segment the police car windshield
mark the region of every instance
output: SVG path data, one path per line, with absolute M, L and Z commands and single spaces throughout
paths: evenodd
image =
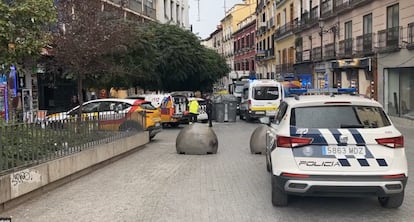
M 384 112 L 380 107 L 360 106 L 316 106 L 314 107 L 298 107 L 292 109 L 291 125 L 302 128 L 377 128 L 391 125 Z
M 254 87 L 253 90 L 253 98 L 256 100 L 275 100 L 279 98 L 278 87 L 264 86 L 260 86 L 262 87 Z

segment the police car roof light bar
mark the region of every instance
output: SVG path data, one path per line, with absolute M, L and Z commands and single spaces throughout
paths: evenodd
M 329 94 L 349 94 L 356 95 L 356 88 L 330 88 L 310 89 L 303 89 L 293 88 L 289 88 L 288 91 L 287 96 L 302 95 Z

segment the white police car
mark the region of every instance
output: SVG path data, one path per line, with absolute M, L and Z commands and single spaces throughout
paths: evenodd
M 373 100 L 354 95 L 337 95 L 302 95 L 286 98 L 281 102 L 279 110 L 266 135 L 266 160 L 267 168 L 272 174 L 272 202 L 274 206 L 286 206 L 290 195 L 313 196 L 377 196 L 382 207 L 391 208 L 397 208 L 403 203 L 405 186 L 407 182 L 407 161 L 405 152 L 403 135 L 395 128 L 380 104 Z M 345 89 L 332 89 L 338 92 L 345 91 Z

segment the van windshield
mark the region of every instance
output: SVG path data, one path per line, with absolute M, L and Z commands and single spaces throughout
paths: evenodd
M 279 98 L 279 91 L 278 87 L 272 86 L 262 86 L 258 87 L 254 87 L 253 90 L 253 99 L 258 100 L 275 100 Z
M 236 93 L 243 93 L 243 89 L 244 85 L 236 85 L 235 90 Z

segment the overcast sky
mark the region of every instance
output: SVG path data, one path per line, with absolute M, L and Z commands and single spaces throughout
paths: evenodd
M 193 25 L 193 32 L 203 39 L 207 38 L 210 34 L 216 30 L 216 26 L 220 24 L 220 20 L 224 18 L 224 3 L 227 10 L 231 8 L 234 4 L 244 2 L 241 0 L 199 0 L 200 8 L 200 12 L 198 12 L 198 0 L 189 0 L 190 9 L 189 12 L 189 17 L 190 25 Z

